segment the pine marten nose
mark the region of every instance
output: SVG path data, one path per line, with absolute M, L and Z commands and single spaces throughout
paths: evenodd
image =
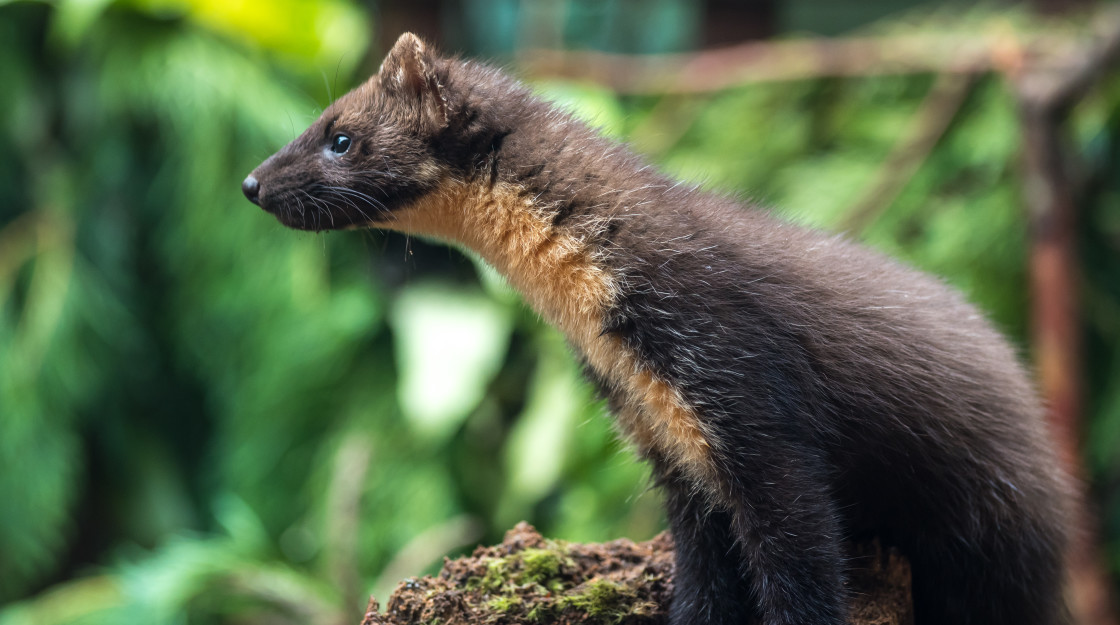
M 242 190 L 245 196 L 253 203 L 259 205 L 259 194 L 260 186 L 258 180 L 250 174 L 242 183 Z

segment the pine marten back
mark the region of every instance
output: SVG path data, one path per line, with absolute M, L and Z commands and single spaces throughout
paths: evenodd
M 435 237 L 474 250 L 507 277 L 535 310 L 564 332 L 631 442 L 654 464 L 678 549 L 671 624 L 747 623 L 752 617 L 767 625 L 843 624 L 847 605 L 842 540 L 872 535 L 899 547 L 911 559 L 917 625 L 1049 625 L 1061 622 L 1066 488 L 1046 440 L 1038 401 L 1011 348 L 976 310 L 941 282 L 841 238 L 783 223 L 759 209 L 667 179 L 634 154 L 538 99 L 519 83 L 484 65 L 435 56 L 418 38 L 405 33 L 390 52 L 377 75 L 330 106 L 307 131 L 255 170 L 242 186 L 247 196 L 290 228 L 314 230 L 375 226 Z

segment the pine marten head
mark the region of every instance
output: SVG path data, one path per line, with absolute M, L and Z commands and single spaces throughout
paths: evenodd
M 290 227 L 309 231 L 370 226 L 391 226 L 398 213 L 436 191 L 451 178 L 460 177 L 473 170 L 502 137 L 502 125 L 487 117 L 483 108 L 471 103 L 486 101 L 484 91 L 497 85 L 460 88 L 453 74 L 468 70 L 466 63 L 437 57 L 415 36 L 407 32 L 400 37 L 374 76 L 330 105 L 306 131 L 255 169 L 243 182 L 242 189 L 247 198 Z

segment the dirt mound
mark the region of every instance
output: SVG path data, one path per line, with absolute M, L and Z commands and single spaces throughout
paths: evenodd
M 667 609 L 672 591 L 673 543 L 666 533 L 640 544 L 624 539 L 601 544 L 581 544 L 545 539 L 525 522 L 510 530 L 500 545 L 477 548 L 471 556 L 447 561 L 436 577 L 411 578 L 401 583 L 389 599 L 387 611 L 381 614 L 376 600 L 372 598 L 362 625 L 660 625 L 667 623 Z M 857 567 L 850 582 L 853 600 L 851 623 L 859 625 L 907 625 L 912 624 L 909 565 L 899 556 L 870 545 L 857 548 L 854 556 Z

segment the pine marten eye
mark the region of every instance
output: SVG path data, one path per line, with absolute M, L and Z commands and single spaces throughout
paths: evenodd
M 352 142 L 350 138 L 343 134 L 338 134 L 333 138 L 330 150 L 336 154 L 340 155 L 347 152 Z

